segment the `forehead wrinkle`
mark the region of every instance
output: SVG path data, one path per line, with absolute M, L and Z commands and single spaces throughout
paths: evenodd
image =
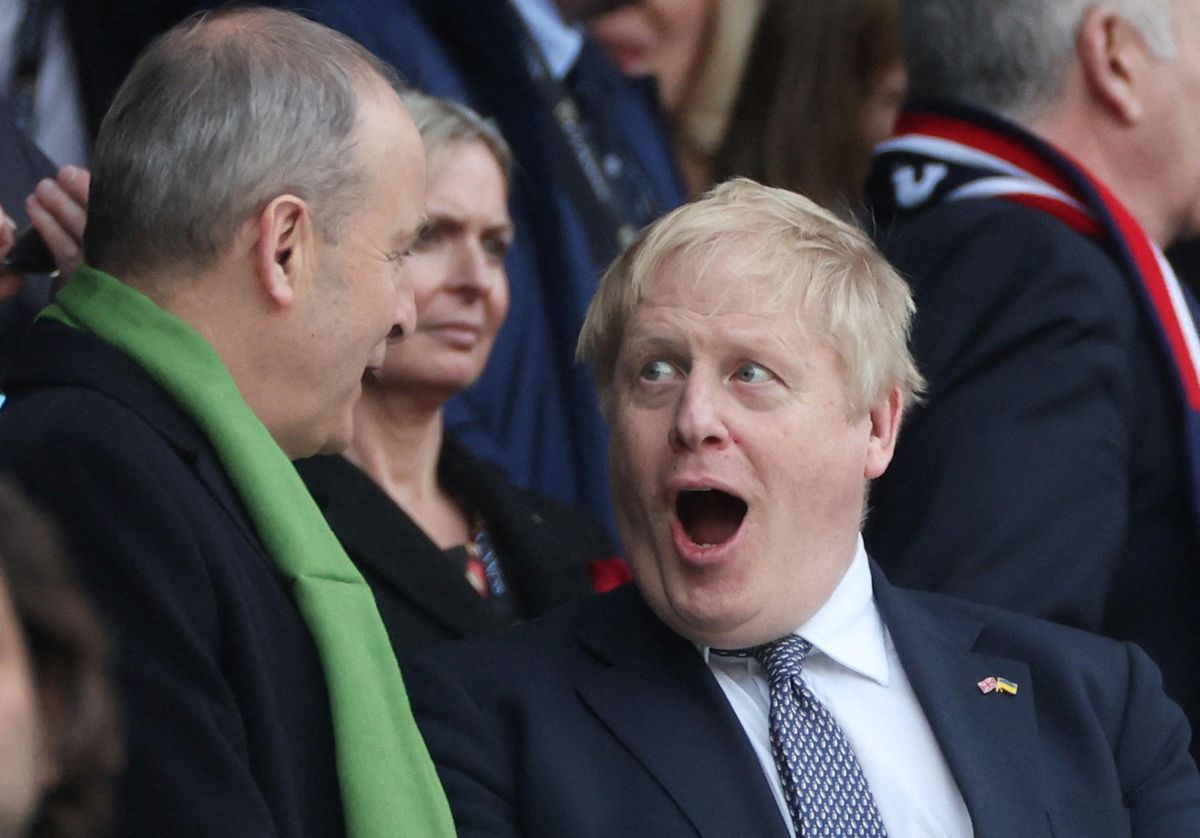
M 777 366 L 782 359 L 807 364 L 806 357 L 818 343 L 809 333 L 801 318 L 779 320 L 778 312 L 698 311 L 690 307 L 661 303 L 648 302 L 640 306 L 626 333 L 624 346 L 639 351 L 659 349 L 715 352 L 719 356 L 738 355 L 750 360 L 763 360 L 767 354 Z M 689 329 L 686 321 L 694 318 L 705 321 L 705 329 Z M 651 321 L 636 315 L 653 309 L 659 312 Z M 763 329 L 764 322 L 772 327 Z
M 728 250 L 720 248 L 707 248 L 695 253 L 674 254 L 664 261 L 657 274 L 644 288 L 638 305 L 652 304 L 655 298 L 662 298 L 662 284 L 673 280 L 676 286 L 667 297 L 679 297 L 697 304 L 703 300 L 708 310 L 704 312 L 694 309 L 698 314 L 705 313 L 716 316 L 728 313 L 770 318 L 790 307 L 795 307 L 799 315 L 799 298 L 779 293 L 773 277 L 764 275 L 758 267 Z

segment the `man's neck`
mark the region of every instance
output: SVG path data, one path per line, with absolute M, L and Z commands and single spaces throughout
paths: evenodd
M 1180 230 L 1179 214 L 1171 199 L 1172 187 L 1163 181 L 1170 173 L 1154 165 L 1152 156 L 1144 155 L 1138 146 L 1151 140 L 1140 137 L 1133 128 L 1115 125 L 1102 118 L 1091 118 L 1079 109 L 1060 106 L 1045 111 L 1025 126 L 1029 130 L 1067 154 L 1111 190 L 1118 200 L 1126 206 L 1152 241 L 1165 248 L 1178 237 Z

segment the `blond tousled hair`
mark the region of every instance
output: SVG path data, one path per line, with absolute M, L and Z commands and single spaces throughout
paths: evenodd
M 747 282 L 729 290 L 756 296 L 765 309 L 793 304 L 803 325 L 834 352 L 841 365 L 844 391 L 851 416 L 861 416 L 898 386 L 907 404 L 917 399 L 925 385 L 907 346 L 915 308 L 910 289 L 863 232 L 799 194 L 738 178 L 718 185 L 697 201 L 682 206 L 650 225 L 606 272 L 588 309 L 578 342 L 577 358 L 592 364 L 606 415 L 611 417 L 613 380 L 626 322 L 646 297 L 667 260 L 686 260 L 698 282 L 706 278 L 705 268 L 719 255 L 736 248 L 746 255 L 737 279 Z

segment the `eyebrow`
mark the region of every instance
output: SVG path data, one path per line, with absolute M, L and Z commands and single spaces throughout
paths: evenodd
M 467 225 L 454 216 L 441 214 L 434 212 L 426 219 L 426 223 L 446 228 L 457 232 L 463 230 Z M 482 229 L 486 234 L 494 235 L 499 234 L 509 236 L 515 236 L 515 224 L 509 219 L 507 221 L 486 226 Z
M 782 351 L 789 354 L 789 350 L 781 344 L 781 340 L 776 333 L 738 328 L 733 335 L 726 335 L 721 338 L 723 348 L 736 354 L 741 354 L 749 357 L 774 355 Z M 680 340 L 677 336 L 659 333 L 649 334 L 640 334 L 635 330 L 627 331 L 622 343 L 622 348 L 627 347 L 640 353 L 655 352 L 670 354 L 691 351 L 691 341 Z
M 423 213 L 414 228 L 410 231 L 406 232 L 402 230 L 397 233 L 393 239 L 394 243 L 398 245 L 398 249 L 405 250 L 411 247 L 415 242 L 421 231 L 429 222 L 429 216 Z
M 640 335 L 633 333 L 626 336 L 619 351 L 623 354 L 626 351 L 635 352 L 642 355 L 649 354 L 676 355 L 686 351 L 683 343 L 675 338 L 662 335 Z

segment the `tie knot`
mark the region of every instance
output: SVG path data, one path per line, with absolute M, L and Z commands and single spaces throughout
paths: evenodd
M 770 680 L 780 677 L 789 678 L 800 674 L 804 660 L 812 648 L 812 644 L 800 636 L 789 635 L 772 642 L 753 649 L 753 655 L 764 667 Z

